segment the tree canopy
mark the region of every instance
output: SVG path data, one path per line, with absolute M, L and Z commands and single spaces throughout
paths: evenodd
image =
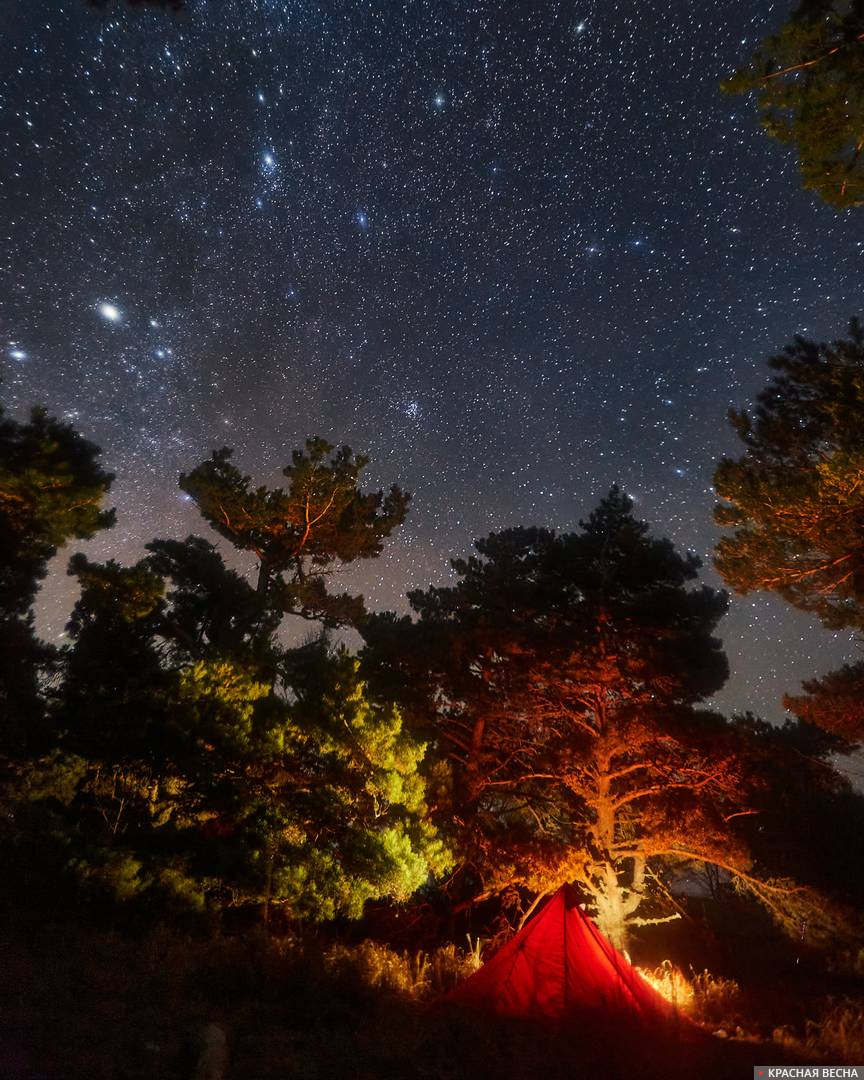
M 713 631 L 726 608 L 726 596 L 704 586 L 691 588 L 700 564 L 694 555 L 681 555 L 632 516 L 630 499 L 614 488 L 576 533 L 558 536 L 545 529 L 511 529 L 476 542 L 477 555 L 452 563 L 461 580 L 454 586 L 409 594 L 418 621 L 374 615 L 364 630 L 369 664 L 384 687 L 409 687 L 405 705 L 419 711 L 435 738 L 439 798 L 446 817 L 455 822 L 463 888 L 476 893 L 520 880 L 543 892 L 567 880 L 578 880 L 590 897 L 604 932 L 621 941 L 625 923 L 651 916 L 660 891 L 652 878 L 664 860 L 708 858 L 746 867 L 746 856 L 723 819 L 736 808 L 737 765 L 727 745 L 723 719 L 696 706 L 724 685 L 727 662 Z
M 564 881 L 579 882 L 606 933 L 621 943 L 629 926 L 669 917 L 668 873 L 699 862 L 713 864 L 745 884 L 784 921 L 812 915 L 811 895 L 785 879 L 768 879 L 763 861 L 797 874 L 805 845 L 788 843 L 776 804 L 795 812 L 818 786 L 821 820 L 861 810 L 849 791 L 836 785 L 825 755 L 856 737 L 856 668 L 808 685 L 796 709 L 827 727 L 825 694 L 846 702 L 831 738 L 802 722 L 778 736 L 755 721 L 728 722 L 704 704 L 726 681 L 727 663 L 715 630 L 726 608 L 726 594 L 698 584 L 699 559 L 651 533 L 616 487 L 573 533 L 514 527 L 477 541 L 475 555 L 454 562 L 457 584 L 409 593 L 414 617 L 366 614 L 361 596 L 332 594 L 326 578 L 355 560 L 374 558 L 407 511 L 409 497 L 399 488 L 368 494 L 358 486 L 366 457 L 313 438 L 293 454 L 284 490 L 253 485 L 220 450 L 180 481 L 218 535 L 259 561 L 251 581 L 206 538 L 156 539 L 131 567 L 74 554 L 68 568 L 81 587 L 62 650 L 46 647 L 33 634 L 32 600 L 49 558 L 71 537 L 88 537 L 113 519 L 100 505 L 112 478 L 97 466 L 98 449 L 38 410 L 27 425 L 0 418 L 3 630 L 18 652 L 4 656 L 6 717 L 26 718 L 10 674 L 28 670 L 27 699 L 44 719 L 39 740 L 23 739 L 4 777 L 5 809 L 0 847 L 9 867 L 39 864 L 86 893 L 139 909 L 206 912 L 253 905 L 309 920 L 360 915 L 369 899 L 405 900 L 452 868 L 440 890 L 453 907 L 508 890 L 541 895 Z M 788 483 L 792 460 L 832 475 L 848 468 L 856 450 L 846 429 L 857 399 L 859 334 L 855 327 L 849 342 L 808 351 L 802 372 L 821 372 L 811 387 L 787 356 L 786 381 L 746 430 L 750 456 Z M 330 644 L 327 626 L 361 627 L 367 642 L 360 658 Z M 288 646 L 279 633 L 288 614 L 323 623 L 303 645 Z M 798 789 L 771 794 L 804 747 L 811 762 Z M 859 601 L 854 574 L 844 585 L 845 618 Z M 780 419 L 783 393 L 795 407 L 787 431 Z M 769 828 L 748 824 L 761 814 Z
M 864 200 L 864 4 L 859 0 L 803 0 L 777 34 L 769 35 L 760 42 L 748 63 L 723 84 L 729 93 L 755 92 L 763 126 L 771 136 L 796 149 L 804 188 L 815 190 L 824 201 L 839 209 L 859 206 Z
M 426 748 L 406 732 L 397 708 L 367 695 L 357 660 L 318 641 L 287 650 L 270 638 L 266 662 L 260 639 L 254 655 L 200 641 L 181 659 L 189 637 L 184 593 L 171 591 L 147 559 L 132 568 L 92 564 L 79 557 L 72 566 L 84 586 L 70 626 L 71 645 L 59 719 L 63 730 L 58 753 L 50 759 L 39 783 L 44 796 L 66 803 L 58 828 L 72 815 L 76 822 L 76 869 L 84 881 L 109 891 L 121 880 L 126 898 L 169 894 L 175 902 L 215 908 L 241 903 L 285 907 L 293 916 L 314 919 L 360 914 L 367 899 L 406 899 L 447 863 L 447 853 L 426 818 L 425 785 L 417 770 Z M 173 641 L 175 609 L 186 625 Z
M 769 364 L 778 373 L 760 394 L 755 412 L 732 410 L 730 420 L 746 450 L 739 460 L 724 458 L 717 467 L 713 483 L 722 502 L 714 512 L 718 524 L 735 530 L 717 545 L 716 564 L 725 581 L 742 594 L 757 590 L 772 590 L 797 607 L 815 614 L 830 627 L 864 628 L 864 393 L 864 332 L 854 321 L 847 337 L 828 345 L 797 338 Z
M 327 579 L 338 566 L 380 555 L 383 541 L 404 520 L 411 497 L 394 484 L 388 493 L 363 493 L 358 486 L 359 477 L 369 460 L 345 446 L 337 450 L 322 438 L 308 439 L 304 452 L 296 449 L 282 474 L 288 479 L 287 489 L 253 488 L 251 478 L 243 475 L 230 460 L 232 453 L 227 447 L 213 453 L 212 458 L 180 478 L 180 486 L 194 500 L 206 521 L 240 550 L 254 553 L 258 560 L 257 592 L 268 597 L 285 612 L 332 625 L 360 620 L 363 612 L 362 602 L 345 594 L 334 595 L 327 590 Z
M 67 424 L 49 416 L 44 409 L 34 409 L 27 422 L 17 422 L 0 409 L 0 715 L 6 722 L 0 743 L 6 750 L 23 749 L 35 734 L 31 726 L 41 710 L 36 697 L 39 674 L 52 657 L 52 650 L 37 640 L 33 628 L 32 605 L 51 558 L 71 539 L 86 539 L 114 523 L 114 511 L 103 509 L 103 501 L 114 478 L 97 463 L 101 451 Z
M 369 898 L 406 898 L 447 862 L 446 852 L 427 818 L 419 766 L 426 747 L 405 730 L 394 704 L 367 694 L 357 660 L 319 640 L 291 649 L 281 643 L 277 633 L 286 612 L 332 624 L 360 618 L 363 597 L 329 595 L 324 578 L 340 565 L 374 556 L 407 511 L 408 497 L 395 485 L 388 494 L 363 494 L 356 485 L 367 458 L 311 438 L 286 469 L 287 491 L 256 487 L 230 463 L 230 450 L 219 451 L 180 481 L 214 529 L 241 551 L 252 551 L 260 561 L 255 585 L 228 567 L 215 547 L 200 537 L 154 540 L 146 557 L 130 568 L 74 556 L 68 569 L 81 583 L 81 595 L 73 613 L 55 713 L 59 742 L 38 786 L 44 798 L 61 804 L 59 831 L 71 813 L 77 822 L 79 875 L 130 896 L 165 891 L 208 906 L 242 902 L 280 905 L 312 919 L 359 913 Z
M 80 554 L 69 565 L 83 586 L 71 620 L 57 712 L 58 751 L 41 771 L 41 797 L 63 804 L 57 828 L 62 835 L 70 815 L 76 820 L 77 873 L 95 887 L 116 891 L 118 880 L 126 897 L 170 894 L 175 900 L 218 908 L 232 902 L 277 905 L 307 919 L 360 914 L 367 898 L 405 899 L 448 862 L 446 851 L 426 817 L 425 786 L 418 769 L 426 747 L 406 731 L 395 705 L 367 693 L 357 660 L 319 640 L 290 649 L 275 637 L 281 616 L 207 542 L 192 536 L 185 541 L 153 541 L 150 555 L 132 567 L 92 563 Z
M 758 397 L 755 413 L 733 410 L 730 419 L 746 450 L 740 459 L 723 458 L 714 474 L 715 489 L 723 502 L 716 507 L 715 520 L 733 531 L 718 542 L 715 563 L 724 580 L 738 592 L 773 591 L 798 608 L 816 615 L 828 628 L 864 629 L 864 331 L 854 319 L 847 337 L 830 344 L 818 344 L 799 337 L 769 364 L 778 373 Z M 804 685 L 804 694 L 788 696 L 785 704 L 797 714 L 851 739 L 864 739 L 864 709 L 858 705 L 864 693 L 864 664 L 858 663 Z

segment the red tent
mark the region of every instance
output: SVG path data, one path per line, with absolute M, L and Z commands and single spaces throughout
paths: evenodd
M 445 1000 L 511 1016 L 556 1020 L 571 1015 L 595 1012 L 609 1019 L 616 1017 L 639 1021 L 678 1020 L 678 1012 L 637 974 L 633 967 L 603 936 L 580 908 L 574 888 L 563 885 L 541 911 L 476 973 L 456 988 Z

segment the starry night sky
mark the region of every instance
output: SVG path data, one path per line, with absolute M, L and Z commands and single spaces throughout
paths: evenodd
M 398 483 L 416 493 L 410 518 L 382 558 L 348 577 L 374 607 L 405 607 L 405 590 L 450 580 L 448 558 L 466 553 L 474 537 L 518 523 L 571 529 L 617 481 L 658 532 L 709 560 L 714 541 L 711 476 L 719 454 L 738 450 L 725 419 L 728 406 L 748 404 L 769 376 L 765 361 L 798 331 L 821 339 L 839 336 L 861 304 L 862 218 L 835 212 L 800 190 L 792 154 L 760 133 L 751 101 L 721 95 L 718 85 L 792 6 L 763 0 L 572 2 L 309 2 L 305 0 L 189 0 L 183 16 L 116 7 L 105 17 L 78 0 L 0 0 L 0 367 L 14 415 L 41 401 L 103 447 L 105 465 L 116 472 L 117 527 L 86 546 L 92 556 L 134 561 L 152 536 L 209 532 L 176 488 L 176 476 L 227 443 L 257 480 L 275 482 L 293 447 L 316 433 L 370 454 L 367 485 Z M 849 635 L 831 635 L 775 599 L 736 598 L 722 628 L 734 673 L 717 704 L 779 719 L 781 693 L 854 655 Z M 75 598 L 63 573 L 68 549 L 43 593 L 39 627 L 56 639 Z

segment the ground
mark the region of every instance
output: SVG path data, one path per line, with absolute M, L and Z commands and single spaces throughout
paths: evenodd
M 429 959 L 408 961 L 378 946 L 334 949 L 332 940 L 268 940 L 259 934 L 200 941 L 152 930 L 137 934 L 33 916 L 5 920 L 0 961 L 5 978 L 0 983 L 0 1059 L 6 1080 L 179 1080 L 189 1074 L 190 1045 L 205 1024 L 217 1023 L 226 1033 L 230 1054 L 229 1077 L 257 1080 L 296 1077 L 306 1080 L 403 1080 L 522 1079 L 532 1076 L 573 1080 L 602 1074 L 641 1077 L 745 1077 L 753 1064 L 815 1060 L 804 1048 L 700 1035 L 683 1041 L 614 1026 L 606 1030 L 598 1017 L 582 1028 L 572 1023 L 564 1033 L 448 1010 L 434 1002 L 435 994 L 413 995 L 418 983 L 445 982 L 452 974 L 454 951 L 449 951 L 449 966 Z

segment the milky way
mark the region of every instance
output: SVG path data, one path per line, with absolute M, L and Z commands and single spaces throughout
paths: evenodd
M 760 133 L 751 101 L 722 96 L 717 85 L 787 13 L 789 5 L 744 0 L 601 3 L 295 3 L 272 0 L 190 0 L 183 16 L 119 6 L 100 16 L 79 0 L 0 0 L 0 184 L 2 372 L 14 413 L 40 401 L 99 443 L 116 478 L 117 527 L 88 546 L 96 556 L 133 560 L 150 537 L 206 531 L 176 487 L 177 474 L 228 443 L 244 469 L 269 482 L 307 436 L 318 433 L 371 455 L 370 484 L 400 483 L 416 494 L 409 521 L 382 558 L 351 577 L 374 607 L 403 607 L 405 589 L 447 581 L 449 557 L 465 553 L 474 537 L 517 523 L 571 529 L 616 481 L 656 529 L 709 561 L 713 543 L 711 474 L 718 455 L 736 448 L 724 417 L 729 406 L 748 403 L 767 378 L 765 359 L 797 333 L 836 338 L 861 305 L 861 214 L 840 215 L 800 190 L 792 154 Z M 781 694 L 853 654 L 848 634 L 834 637 L 774 599 L 736 598 L 722 627 L 734 673 L 719 703 L 779 718 Z M 39 626 L 52 638 L 61 633 L 73 596 L 59 571 L 45 590 Z

